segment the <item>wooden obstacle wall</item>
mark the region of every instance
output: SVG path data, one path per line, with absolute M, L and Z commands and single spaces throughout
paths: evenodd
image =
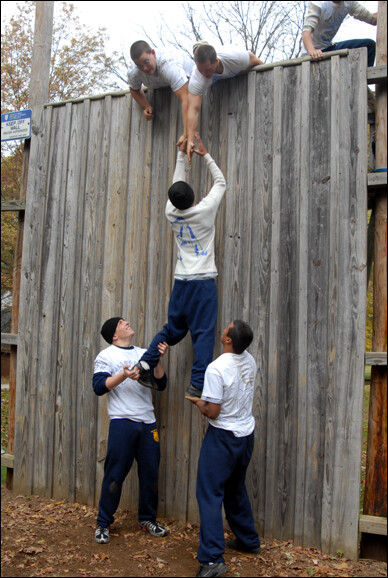
M 258 362 L 258 392 L 255 399 L 256 443 L 247 483 L 260 536 L 294 540 L 298 544 L 357 557 L 365 338 L 367 192 L 367 118 L 366 51 L 356 50 L 314 63 L 307 59 L 290 66 L 269 67 L 215 84 L 203 103 L 200 130 L 204 143 L 226 176 L 227 190 L 217 218 L 216 247 L 219 303 L 218 334 L 229 321 L 239 317 L 250 322 L 256 336 L 250 350 Z M 92 389 L 93 360 L 105 343 L 98 332 L 104 319 L 122 314 L 136 330 L 136 344 L 145 347 L 166 320 L 176 255 L 172 233 L 164 215 L 167 190 L 172 180 L 181 125 L 178 101 L 167 88 L 150 93 L 157 116 L 148 124 L 128 92 L 46 106 L 38 110 L 34 121 L 26 207 L 19 322 L 14 481 L 14 490 L 97 504 L 102 480 L 108 422 L 104 398 L 97 398 Z M 162 449 L 159 516 L 198 523 L 195 489 L 197 460 L 207 421 L 184 399 L 192 360 L 190 337 L 171 349 L 165 364 L 169 379 L 168 391 L 154 395 Z M 196 157 L 187 177 L 199 199 L 210 190 L 211 180 L 203 160 Z M 136 512 L 138 488 L 135 467 L 125 484 L 121 507 Z M 215 356 L 221 352 L 217 341 Z

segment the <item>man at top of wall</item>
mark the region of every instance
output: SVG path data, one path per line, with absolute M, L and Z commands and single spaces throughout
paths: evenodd
M 187 139 L 187 130 L 186 126 L 188 94 L 188 80 L 195 66 L 193 61 L 182 53 L 170 53 L 165 50 L 158 49 L 155 51 L 147 42 L 139 40 L 133 43 L 130 50 L 130 54 L 133 61 L 128 69 L 128 80 L 131 94 L 136 101 L 144 110 L 144 115 L 147 120 L 152 120 L 154 117 L 154 111 L 143 90 L 142 85 L 152 88 L 161 88 L 170 86 L 172 90 L 181 102 L 181 109 L 183 125 L 183 133 L 179 139 L 177 145 L 185 143 Z
M 187 153 L 190 164 L 194 146 L 194 142 L 195 132 L 198 126 L 198 121 L 202 103 L 202 98 L 206 90 L 214 83 L 221 79 L 227 79 L 235 76 L 240 72 L 250 68 L 264 63 L 250 51 L 229 46 L 223 46 L 216 52 L 215 48 L 204 41 L 194 44 L 193 48 L 194 60 L 196 65 L 190 78 L 188 89 L 187 138 Z
M 353 39 L 345 41 L 336 42 L 332 42 L 342 23 L 349 14 L 356 19 L 366 22 L 375 26 L 377 23 L 377 13 L 372 13 L 356 1 L 310 1 L 308 6 L 303 28 L 302 38 L 304 46 L 303 53 L 307 53 L 311 56 L 313 60 L 319 60 L 324 52 L 328 52 L 341 49 L 366 47 L 368 50 L 368 67 L 373 66 L 375 58 L 376 44 L 374 40 L 370 39 Z

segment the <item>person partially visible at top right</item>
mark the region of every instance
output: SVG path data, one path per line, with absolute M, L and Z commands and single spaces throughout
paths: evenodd
M 348 14 L 356 19 L 370 24 L 376 26 L 377 22 L 377 13 L 372 13 L 357 1 L 310 1 L 308 5 L 303 27 L 302 39 L 304 46 L 303 54 L 309 53 L 313 60 L 318 60 L 322 57 L 323 53 L 341 49 L 366 47 L 368 50 L 368 67 L 374 66 L 376 44 L 374 40 L 368 38 L 362 39 L 354 39 L 336 42 L 332 42 L 339 29 Z

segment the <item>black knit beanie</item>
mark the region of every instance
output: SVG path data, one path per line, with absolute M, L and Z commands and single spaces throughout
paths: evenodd
M 101 334 L 106 341 L 110 344 L 112 344 L 113 338 L 113 336 L 116 330 L 118 322 L 122 319 L 124 318 L 120 317 L 114 317 L 109 319 L 108 319 L 103 325 L 101 329 Z
M 192 189 L 186 182 L 182 181 L 177 181 L 169 188 L 168 195 L 171 202 L 176 208 L 180 210 L 184 210 L 189 208 L 193 205 L 194 201 L 194 193 Z

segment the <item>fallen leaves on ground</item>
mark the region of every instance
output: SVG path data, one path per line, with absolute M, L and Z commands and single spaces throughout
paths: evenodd
M 195 576 L 198 566 L 196 558 L 199 529 L 196 525 L 188 524 L 184 527 L 173 520 L 160 519 L 169 529 L 168 537 L 154 538 L 139 528 L 134 514 L 119 509 L 114 524 L 111 529 L 111 542 L 105 546 L 94 543 L 96 508 L 63 500 L 52 500 L 44 497 L 15 495 L 2 485 L 1 575 L 5 577 L 60 577 L 101 576 L 142 577 L 157 576 L 184 577 Z M 386 564 L 369 560 L 354 561 L 337 556 L 326 556 L 314 548 L 302 548 L 288 541 L 262 540 L 261 552 L 257 555 L 245 554 L 227 549 L 225 559 L 229 569 L 225 577 L 313 577 L 374 577 L 387 576 Z M 226 539 L 233 536 L 226 531 Z

